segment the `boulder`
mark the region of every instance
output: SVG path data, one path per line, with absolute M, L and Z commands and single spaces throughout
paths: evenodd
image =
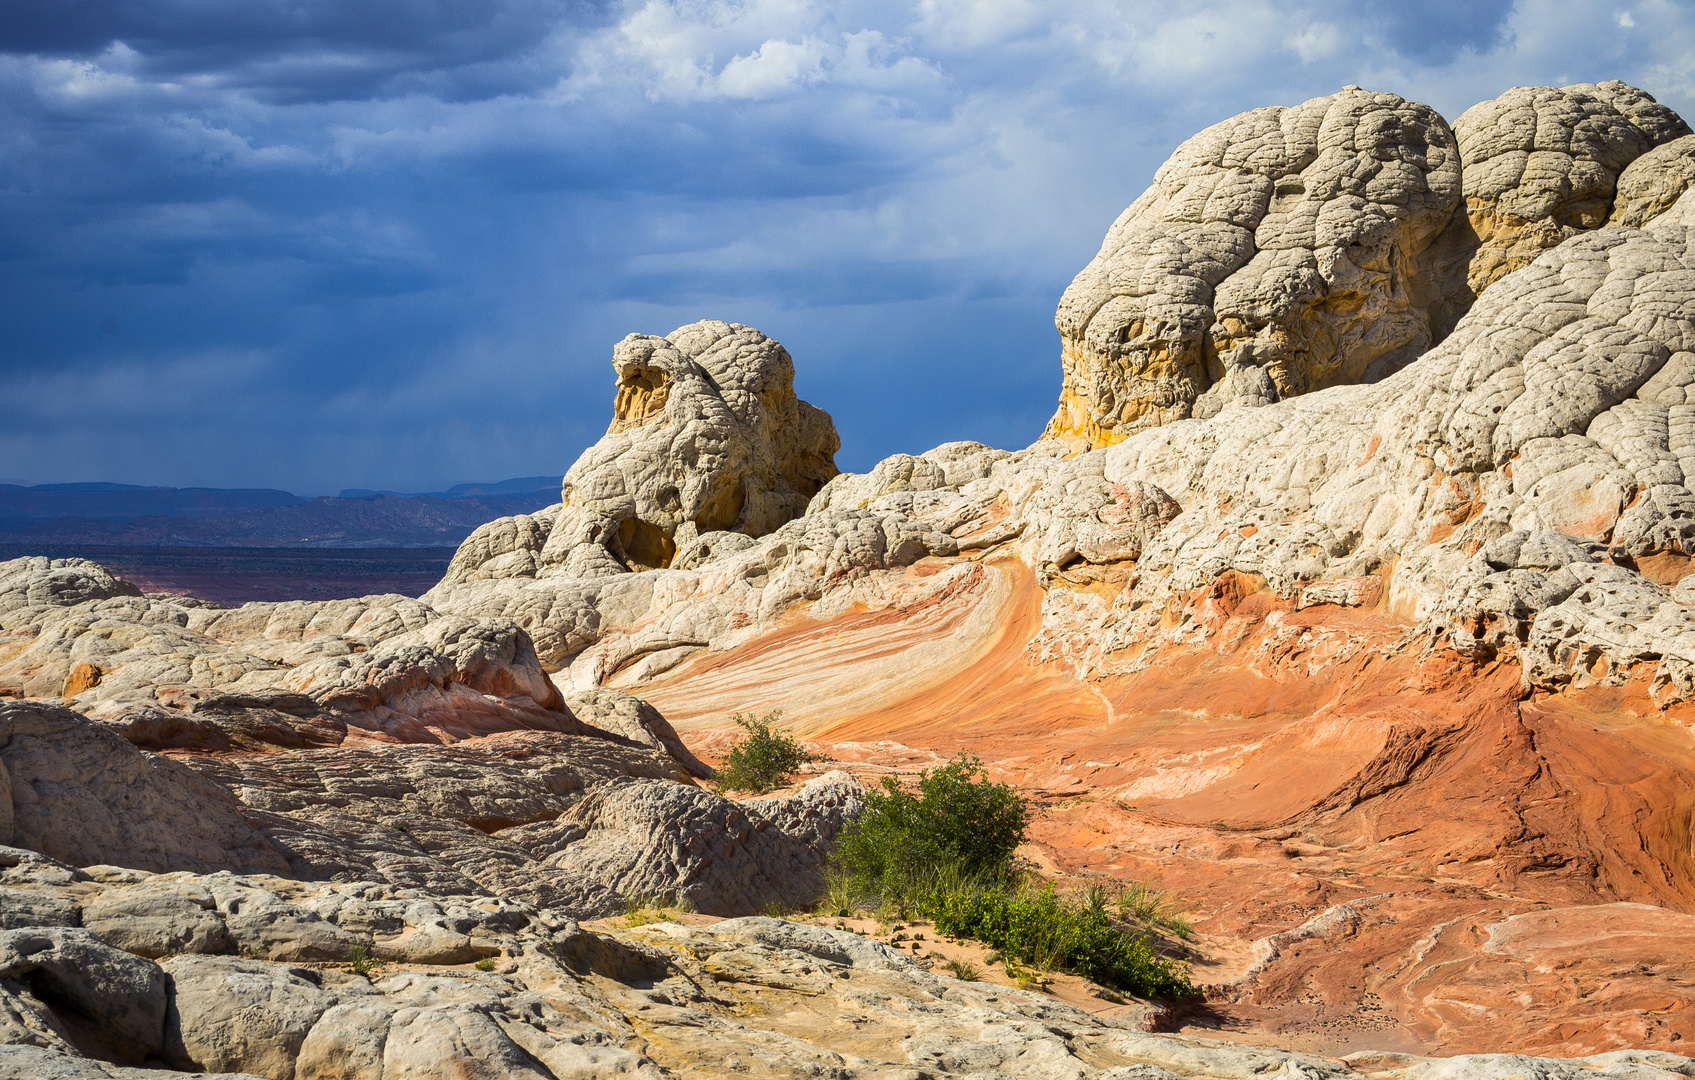
M 7 778 L 9 825 L 0 839 L 76 865 L 113 864 L 147 870 L 286 869 L 287 862 L 244 821 L 241 808 L 229 791 L 171 760 L 139 751 L 116 734 L 64 707 L 29 701 L 0 701 L 0 763 Z
M 47 1020 L 66 1044 L 89 1056 L 126 1065 L 139 1065 L 162 1051 L 167 1000 L 165 975 L 155 963 L 108 946 L 83 929 L 54 927 L 0 931 L 0 993 Z
M 320 987 L 321 976 L 308 969 L 229 957 L 187 955 L 174 957 L 161 965 L 171 981 L 171 1006 L 165 1026 L 164 1056 L 175 1068 L 204 1073 L 252 1072 L 277 1080 L 294 1080 L 296 1060 L 309 1031 L 338 998 Z
M 811 904 L 822 884 L 824 863 L 842 826 L 858 812 L 862 787 L 846 773 L 832 772 L 808 782 L 792 797 L 738 803 L 690 786 L 626 778 L 602 784 L 555 822 L 512 831 L 511 838 L 557 874 L 553 904 L 581 919 L 620 912 L 633 899 L 686 903 L 709 915 L 739 915 L 767 910 L 774 903 L 793 908 Z
M 677 762 L 688 776 L 704 779 L 713 779 L 714 771 L 690 752 L 672 726 L 656 708 L 639 698 L 617 691 L 596 688 L 574 692 L 566 698 L 567 706 L 578 719 L 592 728 L 637 745 L 664 753 Z
M 1685 135 L 1657 145 L 1636 158 L 1618 174 L 1612 212 L 1606 224 L 1641 228 L 1658 221 L 1677 204 L 1695 181 L 1695 135 Z M 1683 219 L 1680 224 L 1695 224 Z
M 1619 191 L 1621 175 L 1633 163 L 1658 147 L 1691 135 L 1685 121 L 1644 91 L 1617 81 L 1563 87 L 1517 87 L 1467 110 L 1452 125 L 1464 166 L 1465 221 L 1455 225 L 1476 235 L 1476 247 L 1465 270 L 1464 306 L 1500 278 L 1575 235 L 1609 223 L 1641 225 L 1676 201 L 1664 197 L 1676 185 L 1682 155 L 1659 155 L 1631 178 L 1626 191 Z M 1652 170 L 1669 167 L 1668 174 L 1650 179 Z

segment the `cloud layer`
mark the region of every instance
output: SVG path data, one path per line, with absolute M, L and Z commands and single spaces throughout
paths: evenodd
M 1299 101 L 1355 83 L 1427 101 L 1449 116 L 1512 85 L 1624 78 L 1695 114 L 1695 13 L 1680 3 L 1369 1 L 1348 6 L 1223 0 L 1156 5 L 1102 0 L 843 0 L 580 0 L 19 0 L 0 29 L 0 394 L 0 480 L 266 485 L 311 493 L 349 487 L 432 489 L 461 480 L 562 471 L 610 417 L 610 345 L 628 331 L 661 333 L 704 316 L 751 323 L 783 341 L 797 358 L 799 392 L 837 417 L 848 468 L 959 437 L 1020 446 L 1037 436 L 1059 388 L 1052 305 L 1113 220 L 1182 138 L 1244 108 Z

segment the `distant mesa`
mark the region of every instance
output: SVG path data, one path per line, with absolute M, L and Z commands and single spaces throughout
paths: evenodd
M 517 478 L 489 483 L 461 483 L 443 491 L 421 494 L 363 491 L 313 499 L 273 489 L 170 488 L 98 482 L 24 486 L 0 485 L 0 544 L 40 544 L 56 548 L 76 546 L 452 547 L 490 518 L 538 509 L 554 500 L 557 480 L 546 476 Z
M 447 499 L 476 497 L 490 495 L 525 495 L 544 490 L 553 491 L 559 482 L 556 476 L 544 475 L 509 479 L 491 483 L 461 483 L 442 491 L 426 492 L 405 492 L 383 489 L 348 488 L 339 491 L 338 498 L 363 498 L 380 495 L 394 495 L 404 497 L 428 496 Z

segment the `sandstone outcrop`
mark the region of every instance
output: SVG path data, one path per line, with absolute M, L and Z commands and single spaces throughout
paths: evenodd
M 1379 380 L 1445 337 L 1485 287 L 1566 239 L 1609 222 L 1640 226 L 1667 210 L 1687 185 L 1674 142 L 1690 134 L 1682 119 L 1641 90 L 1615 81 L 1564 87 L 1519 87 L 1464 112 L 1451 128 L 1428 107 L 1355 88 L 1291 108 L 1258 109 L 1232 118 L 1190 139 L 1161 167 L 1152 187 L 1113 223 L 1100 252 L 1069 286 L 1057 313 L 1066 383 L 1048 434 L 1083 450 L 1110 445 L 1133 432 L 1190 417 L 1210 417 L 1229 404 L 1260 405 L 1325 387 Z M 1626 166 L 1664 146 L 1626 181 Z
M 1447 125 L 1426 106 L 1363 90 L 1233 118 L 1180 147 L 1061 302 L 1067 394 L 1047 438 L 1013 453 L 962 441 L 837 476 L 828 419 L 794 399 L 788 354 L 749 328 L 710 322 L 620 344 L 613 429 L 569 471 L 562 505 L 480 528 L 427 596 L 219 608 L 148 595 L 81 561 L 0 563 L 0 693 L 68 704 L 0 703 L 13 841 L 46 853 L 0 852 L 0 934 L 163 980 L 161 1026 L 134 1062 L 80 1039 L 49 976 L 18 983 L 0 1069 L 112 1077 L 129 1064 L 305 1076 L 399 1076 L 428 1067 L 528 1077 L 687 1073 L 1128 1077 L 1653 1078 L 1695 1074 L 1688 1060 L 1657 1052 L 1695 1037 L 1687 936 L 1695 895 L 1686 816 L 1695 763 L 1684 726 L 1695 707 L 1695 219 L 1687 127 L 1639 90 L 1607 84 L 1514 90 Z M 573 923 L 657 898 L 732 917 L 807 901 L 860 786 L 833 772 L 780 799 L 730 802 L 693 785 L 731 713 L 772 710 L 865 776 L 925 767 L 967 749 L 1046 802 L 1031 852 L 1050 873 L 1162 880 L 1204 904 L 1195 961 L 1219 1021 L 1325 1050 L 1319 1057 L 1148 1034 L 1140 1006 L 1108 1021 L 1005 988 L 952 983 L 854 935 L 761 919 L 595 933 Z M 1389 1051 L 1511 1048 L 1575 1057 L 1418 1059 Z M 369 981 L 341 966 L 356 945 L 393 966 Z M 67 812 L 54 799 L 94 808 L 76 828 L 43 828 Z
M 559 872 L 553 903 L 585 917 L 611 915 L 633 898 L 661 898 L 714 914 L 743 915 L 768 910 L 774 903 L 786 909 L 804 908 L 814 901 L 823 886 L 824 859 L 844 824 L 859 811 L 862 787 L 846 773 L 834 772 L 811 780 L 792 797 L 736 803 L 684 785 L 632 779 L 601 784 L 554 822 L 512 832 L 513 842 L 538 855 L 545 865 Z
M 1648 189 L 1672 186 L 1669 179 L 1651 182 L 1644 173 L 1654 165 L 1639 169 L 1621 193 L 1621 172 L 1655 148 L 1690 135 L 1690 128 L 1677 114 L 1640 90 L 1617 81 L 1563 87 L 1516 87 L 1497 98 L 1471 107 L 1454 122 L 1453 129 L 1464 164 L 1465 223 L 1478 241 L 1466 272 L 1465 288 L 1472 298 L 1503 276 L 1572 237 L 1610 222 L 1640 226 L 1656 215 L 1658 198 Z M 1656 155 L 1655 163 L 1673 165 L 1681 158 Z
M 1262 404 L 1338 384 L 1375 380 L 1409 362 L 1436 339 L 1431 309 L 1443 292 L 1425 255 L 1461 200 L 1461 161 L 1451 131 L 1434 109 L 1391 95 L 1352 88 L 1290 108 L 1260 108 L 1227 120 L 1186 141 L 1158 171 L 1153 184 L 1112 226 L 1100 251 L 1065 291 L 1056 320 L 1063 344 L 1064 389 L 1047 434 L 1087 448 L 1114 443 L 1132 432 L 1192 416 L 1210 416 L 1231 402 Z
M 540 514 L 501 519 L 480 529 L 464 543 L 444 579 L 447 584 L 493 577 L 599 577 L 670 566 L 681 551 L 725 532 L 760 537 L 801 513 L 812 496 L 837 473 L 832 457 L 841 444 L 829 415 L 794 396 L 793 362 L 781 345 L 750 327 L 705 320 L 676 330 L 663 338 L 632 333 L 614 348 L 613 366 L 618 375 L 613 419 L 606 435 L 583 454 L 564 476 L 561 505 Z
M 287 864 L 243 819 L 240 805 L 221 787 L 168 759 L 142 754 L 116 734 L 70 710 L 37 702 L 0 701 L 0 824 L 0 841 L 82 864 L 113 862 L 145 870 L 186 869 L 283 869 Z
M 525 897 L 583 918 L 620 909 L 633 896 L 676 895 L 721 915 L 763 910 L 774 896 L 799 905 L 815 892 L 829 843 L 856 806 L 857 783 L 843 776 L 815 782 L 793 797 L 741 806 L 692 786 L 691 776 L 709 772 L 653 708 L 616 691 L 595 690 L 576 697 L 596 726 L 563 714 L 560 731 L 514 730 L 446 745 L 357 741 L 327 748 L 206 755 L 204 741 L 173 759 L 137 749 L 135 725 L 99 723 L 67 708 L 31 701 L 0 701 L 0 837 L 55 858 L 157 872 L 231 870 L 283 873 L 311 880 L 377 880 L 412 889 Z M 188 942 L 228 937 L 202 913 L 208 903 L 189 897 L 163 926 L 151 928 L 133 911 L 108 914 L 106 923 L 130 923 L 135 951 L 163 956 Z M 224 733 L 227 717 L 194 713 L 212 734 Z M 695 825 L 710 821 L 718 826 L 711 841 Z M 300 946 L 299 927 L 279 932 Z
M 288 1080 L 441 1076 L 564 1080 L 571 1077 L 713 1075 L 954 1076 L 1013 1075 L 1041 1080 L 1152 1080 L 1199 1077 L 1245 1080 L 1270 1073 L 1341 1080 L 1364 1069 L 1385 1080 L 1491 1080 L 1507 1074 L 1562 1080 L 1661 1080 L 1690 1074 L 1695 1062 L 1668 1053 L 1628 1052 L 1570 1061 L 1499 1055 L 1434 1060 L 1402 1055 L 1358 1062 L 1148 1033 L 1152 1009 L 1132 1005 L 1098 1016 L 1039 994 L 940 976 L 898 951 L 850 932 L 756 917 L 689 926 L 669 921 L 626 930 L 589 931 L 552 910 L 484 897 L 424 897 L 369 883 L 309 885 L 262 877 L 121 872 L 109 867 L 75 868 L 35 857 L 0 872 L 0 888 L 67 913 L 56 926 L 0 932 L 0 991 L 6 1006 L 0 1077 L 153 1080 L 191 1070 Z M 180 917 L 180 899 L 231 929 L 225 937 L 184 940 L 162 961 L 125 950 L 124 925 L 102 914 L 121 910 L 162 925 Z M 297 939 L 321 942 L 319 955 L 281 955 L 263 929 L 292 921 Z M 369 971 L 347 962 L 350 947 L 365 942 L 382 961 Z
M 146 747 L 214 750 L 337 745 L 347 737 L 433 741 L 520 727 L 576 731 L 557 689 L 545 674 L 528 635 L 510 621 L 446 617 L 408 597 L 384 596 L 317 603 L 249 604 L 233 611 L 167 596 L 142 597 L 133 587 L 55 590 L 53 581 L 66 573 L 89 576 L 87 567 L 54 567 L 28 558 L 0 565 L 15 580 L 37 582 L 0 595 L 0 628 L 14 644 L 0 651 L 0 685 L 20 697 L 59 697 L 118 728 Z

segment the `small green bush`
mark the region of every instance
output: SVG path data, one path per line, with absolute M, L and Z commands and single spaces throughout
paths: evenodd
M 1144 887 L 1113 897 L 1103 885 L 1093 885 L 1074 898 L 1061 898 L 1052 886 L 1014 864 L 1014 851 L 1024 840 L 1031 813 L 1028 803 L 1012 786 L 991 782 L 977 759 L 963 754 L 941 768 L 921 774 L 914 789 L 885 777 L 879 789 L 868 793 L 860 816 L 842 832 L 828 884 L 826 903 L 835 912 L 864 899 L 887 927 L 916 913 L 932 919 L 938 934 L 978 940 L 992 947 L 988 962 L 1004 962 L 1007 973 L 1023 986 L 1040 987 L 1043 972 L 1061 968 L 1142 996 L 1187 997 L 1195 992 L 1185 967 L 1158 955 L 1146 940 L 1149 930 L 1187 932 L 1187 925 L 1168 898 Z M 1108 909 L 1116 901 L 1121 913 L 1116 920 Z
M 895 906 L 912 895 L 919 882 L 941 869 L 959 877 L 973 877 L 1003 873 L 1010 865 L 1015 849 L 1023 842 L 1030 815 L 1028 803 L 1012 785 L 990 782 L 977 759 L 963 753 L 942 768 L 920 774 L 916 792 L 891 777 L 883 777 L 880 790 L 868 791 L 863 811 L 838 840 L 837 861 L 856 890 L 879 895 Z
M 1101 905 L 1086 894 L 1079 902 L 1059 897 L 1051 882 L 1036 886 L 1027 879 L 982 885 L 960 884 L 933 892 L 922 901 L 938 932 L 975 938 L 993 947 L 1007 958 L 1043 970 L 1062 969 L 1146 997 L 1186 997 L 1196 992 L 1185 967 L 1157 955 L 1143 936 L 1128 932 L 1110 919 Z
M 761 718 L 736 714 L 730 718 L 748 734 L 732 749 L 718 772 L 718 782 L 715 789 L 720 794 L 733 790 L 757 794 L 788 784 L 803 765 L 819 759 L 793 737 L 774 729 L 781 716 L 780 712 L 774 711 Z
M 848 876 L 838 868 L 831 868 L 826 873 L 824 888 L 816 904 L 814 913 L 819 916 L 843 918 L 852 914 L 859 906 L 859 899 Z

